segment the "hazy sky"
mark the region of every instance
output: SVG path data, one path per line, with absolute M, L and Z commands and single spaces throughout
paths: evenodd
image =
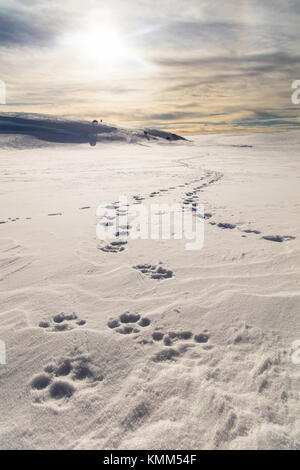
M 300 106 L 291 103 L 292 82 L 300 77 L 300 0 L 54 0 L 0 0 L 0 80 L 5 81 L 7 92 L 7 106 L 0 106 L 0 111 L 23 111 L 101 119 L 112 123 L 145 126 L 154 126 L 183 133 L 199 133 L 232 131 L 288 129 L 300 126 Z

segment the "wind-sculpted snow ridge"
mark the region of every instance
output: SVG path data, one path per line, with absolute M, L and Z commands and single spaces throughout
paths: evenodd
M 163 140 L 168 141 L 186 140 L 182 137 L 175 134 L 154 129 L 143 129 L 125 128 L 110 125 L 96 121 L 92 122 L 84 121 L 78 121 L 37 114 L 11 113 L 4 113 L 0 115 L 0 132 L 3 136 L 1 139 L 2 145 L 18 147 L 26 147 L 34 144 L 37 140 L 42 142 L 75 144 L 88 143 L 93 147 L 99 142 L 115 142 L 138 143 Z

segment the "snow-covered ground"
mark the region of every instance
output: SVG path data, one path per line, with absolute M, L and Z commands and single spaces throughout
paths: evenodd
M 300 359 L 292 346 L 300 337 L 299 291 L 299 227 L 300 132 L 278 134 L 216 135 L 194 137 L 188 142 L 148 141 L 147 136 L 127 143 L 44 144 L 28 136 L 2 135 L 0 155 L 0 340 L 6 344 L 6 365 L 0 364 L 0 449 L 300 449 Z M 194 202 L 202 203 L 206 214 L 204 247 L 198 251 L 185 250 L 185 240 L 131 240 L 123 245 L 103 244 L 96 236 L 96 211 L 99 204 L 114 204 L 122 194 L 131 203 L 152 204 Z

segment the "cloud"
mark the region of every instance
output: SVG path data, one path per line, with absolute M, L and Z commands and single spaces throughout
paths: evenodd
M 58 30 L 58 25 L 60 25 L 60 21 L 51 24 L 41 16 L 40 16 L 33 12 L 10 10 L 3 9 L 0 13 L 0 46 L 28 46 L 32 45 L 39 46 L 51 43 L 53 41 Z
M 298 46 L 300 39 L 299 23 L 300 7 L 299 1 L 265 0 L 244 0 L 240 2 L 216 0 L 116 0 L 104 3 L 97 0 L 75 0 L 63 2 L 56 0 L 2 0 L 0 16 L 0 41 L 1 79 L 6 82 L 8 104 L 7 109 L 65 114 L 84 117 L 99 115 L 119 124 L 155 125 L 173 129 L 180 128 L 186 132 L 238 129 L 299 127 L 300 106 L 291 107 L 291 82 L 299 77 L 299 53 Z M 97 59 L 97 44 L 92 45 L 96 51 L 95 60 L 87 62 L 85 54 L 63 45 L 62 37 L 88 29 L 91 25 L 101 28 L 104 23 L 116 28 L 123 42 L 135 51 L 139 61 L 129 61 L 109 67 L 102 65 L 101 56 Z
M 300 55 L 291 56 L 291 55 L 278 52 L 273 52 L 275 53 L 231 56 L 232 55 L 224 56 L 196 57 L 166 58 L 165 57 L 156 60 L 156 64 L 168 67 L 176 67 L 180 68 L 208 66 L 208 65 L 217 66 L 223 70 L 228 64 L 230 67 L 239 66 L 255 66 L 260 71 L 268 70 L 276 68 L 280 69 L 281 66 L 286 65 L 298 66 Z

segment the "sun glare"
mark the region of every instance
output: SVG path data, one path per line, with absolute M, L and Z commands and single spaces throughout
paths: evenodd
M 68 36 L 64 38 L 64 43 L 68 46 L 72 47 L 77 57 L 80 56 L 86 60 L 90 60 L 96 63 L 101 63 L 106 62 L 112 64 L 120 62 L 137 60 L 137 57 L 132 49 L 125 43 L 125 39 L 120 37 L 114 29 L 108 26 L 94 27 Z

